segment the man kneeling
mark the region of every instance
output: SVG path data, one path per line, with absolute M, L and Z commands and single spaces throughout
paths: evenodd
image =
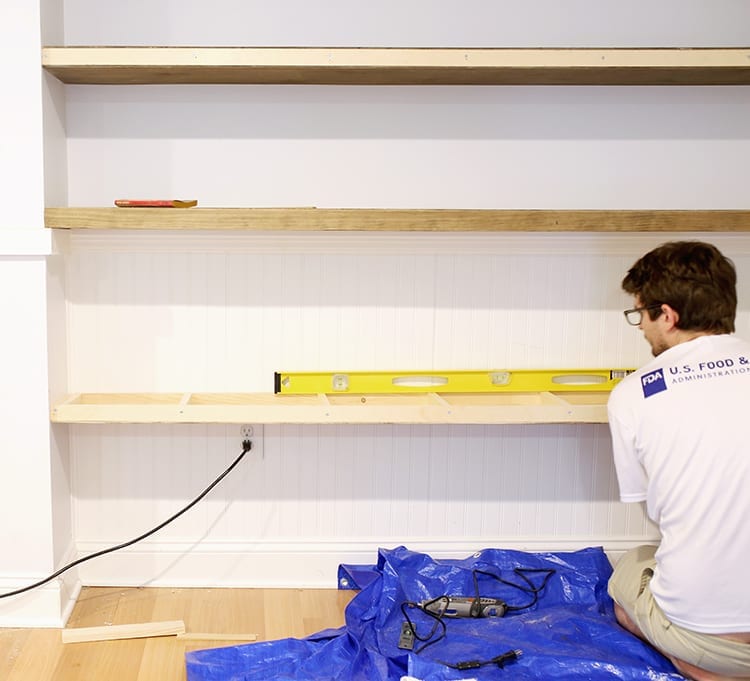
M 621 287 L 635 299 L 633 308 L 624 312 L 629 324 L 640 327 L 655 359 L 621 381 L 611 394 L 608 409 L 615 464 L 622 502 L 645 502 L 649 517 L 658 525 L 662 538 L 658 547 L 642 546 L 627 553 L 617 564 L 608 587 L 619 623 L 669 657 L 682 674 L 699 681 L 750 678 L 750 530 L 750 439 L 746 430 L 750 413 L 750 344 L 733 336 L 737 302 L 735 266 L 712 245 L 700 242 L 673 242 L 662 245 L 640 258 L 626 274 Z

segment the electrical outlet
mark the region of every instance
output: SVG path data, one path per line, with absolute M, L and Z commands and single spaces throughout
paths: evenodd
M 242 441 L 251 440 L 254 434 L 254 429 L 252 425 L 241 425 L 241 434 L 240 436 Z
M 240 447 L 245 448 L 245 443 L 249 441 L 252 451 L 252 456 L 253 460 L 260 460 L 264 459 L 263 442 L 263 438 L 264 430 L 263 424 L 256 425 L 240 425 Z

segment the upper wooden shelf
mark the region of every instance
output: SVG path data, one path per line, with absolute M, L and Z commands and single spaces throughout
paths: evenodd
M 434 393 L 382 395 L 286 395 L 255 393 L 92 393 L 72 395 L 52 407 L 50 421 L 60 423 L 203 423 L 228 424 L 256 423 L 271 424 L 517 424 L 540 423 L 607 423 L 606 403 L 609 396 L 607 392 L 530 393 L 480 394 L 440 394 Z
M 295 84 L 407 85 L 750 85 L 750 48 L 373 48 L 181 47 L 49 46 L 42 49 L 42 66 L 63 82 L 73 84 L 251 84 L 262 83 Z
M 197 208 L 46 208 L 45 224 L 48 228 L 65 229 L 202 230 L 313 231 L 356 231 L 493 232 L 497 231 L 602 232 L 713 232 L 750 232 L 750 210 L 534 210 L 450 209 L 330 209 L 304 208 Z

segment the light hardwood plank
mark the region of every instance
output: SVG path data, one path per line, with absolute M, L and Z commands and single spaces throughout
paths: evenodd
M 47 679 L 54 680 L 53 674 L 63 649 L 61 642 L 59 630 L 41 629 L 30 630 L 26 629 L 0 629 L 0 677 L 6 681 L 28 681 L 33 678 L 42 681 Z
M 234 640 L 239 632 L 256 632 L 259 640 L 273 640 L 292 636 L 301 637 L 344 625 L 344 610 L 356 591 L 321 590 L 173 588 L 131 588 L 87 587 L 82 590 L 67 627 L 100 627 L 126 625 L 137 622 L 183 619 L 188 632 L 210 632 L 222 637 L 218 640 L 181 638 L 175 636 L 62 644 L 60 629 L 0 629 L 0 677 L 5 681 L 77 681 L 91 679 L 115 679 L 119 681 L 186 681 L 185 658 L 186 651 L 243 643 Z
M 749 49 L 745 48 L 583 48 L 373 48 L 183 47 L 48 46 L 42 49 L 42 66 L 64 83 L 96 84 L 228 83 L 233 84 L 275 83 L 294 84 L 507 85 L 709 85 L 750 83 Z
M 158 681 L 158 670 L 163 670 L 161 678 L 165 681 L 181 681 L 186 678 L 185 661 L 185 654 L 187 650 L 184 645 L 179 645 L 180 642 L 171 639 L 159 638 L 145 641 L 141 664 L 133 681 Z M 208 643 L 203 647 L 212 647 Z

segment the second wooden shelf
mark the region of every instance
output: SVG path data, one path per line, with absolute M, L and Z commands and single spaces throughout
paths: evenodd
M 203 423 L 226 424 L 256 423 L 271 424 L 520 424 L 543 423 L 607 423 L 606 403 L 610 393 L 582 392 L 561 393 L 541 392 L 537 393 L 475 394 L 446 394 L 430 393 L 382 395 L 280 395 L 256 393 L 88 393 L 71 395 L 51 409 L 51 421 L 58 423 Z
M 273 208 L 115 208 L 52 207 L 45 210 L 45 226 L 54 229 L 206 230 L 308 231 L 497 232 L 504 231 L 525 232 L 715 232 L 750 232 L 750 210 L 589 210 L 433 209 Z
M 42 66 L 65 84 L 150 84 L 219 83 L 242 84 L 265 83 L 303 84 L 406 85 L 733 85 L 750 83 L 750 51 L 746 48 L 477 48 L 215 47 L 48 46 L 42 49 Z

